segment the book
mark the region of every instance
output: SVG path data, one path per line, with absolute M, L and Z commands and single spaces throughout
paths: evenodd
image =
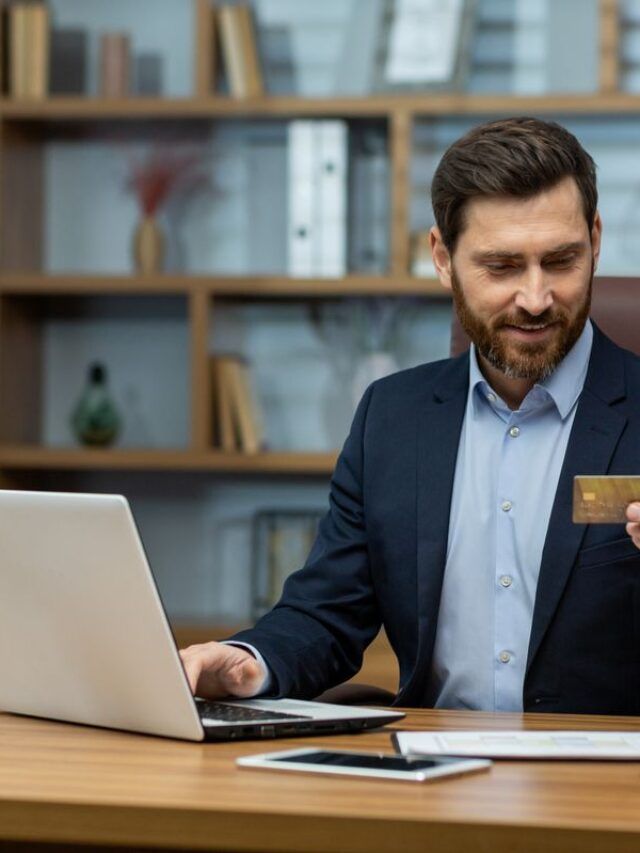
M 194 79 L 194 90 L 197 97 L 207 97 L 214 93 L 216 86 L 217 52 L 216 33 L 216 12 L 214 4 L 209 0 L 195 0 L 195 12 L 194 16 L 195 30 L 194 36 L 195 52 Z
M 234 452 L 237 448 L 237 444 L 233 426 L 229 389 L 221 359 L 213 356 L 210 360 L 213 403 L 213 434 L 214 445 L 226 452 Z
M 248 371 L 245 365 L 238 359 L 228 359 L 225 364 L 225 368 L 231 399 L 231 408 L 234 425 L 238 438 L 238 446 L 241 451 L 247 453 L 258 453 L 261 446 L 261 436 L 255 407 L 249 381 Z
M 242 35 L 240 29 L 240 20 L 237 14 L 236 7 L 226 5 L 219 8 L 217 17 L 219 28 L 220 42 L 225 74 L 229 92 L 234 97 L 246 97 L 247 87 L 244 65 L 242 59 Z
M 9 55 L 8 72 L 9 94 L 15 98 L 23 98 L 28 97 L 29 50 L 28 39 L 28 4 L 22 3 L 16 3 L 9 8 L 8 17 L 8 37 Z
M 163 87 L 163 62 L 162 57 L 159 53 L 145 52 L 133 56 L 133 93 L 138 96 L 154 97 L 158 97 L 162 95 Z
M 246 453 L 258 453 L 262 445 L 263 430 L 256 400 L 251 388 L 248 366 L 237 356 L 219 355 L 211 357 L 214 407 L 214 443 L 226 452 L 240 451 Z
M 39 99 L 46 97 L 49 85 L 49 14 L 47 6 L 42 3 L 16 3 L 9 6 L 9 92 L 12 97 Z
M 48 95 L 49 86 L 50 25 L 48 7 L 43 3 L 33 3 L 28 6 L 27 25 L 28 51 L 27 94 L 29 98 L 43 99 Z
M 303 566 L 315 541 L 319 523 L 325 513 L 322 509 L 296 510 L 283 508 L 278 510 L 263 510 L 256 513 L 253 520 L 253 544 L 252 577 L 253 598 L 252 615 L 258 619 L 277 602 L 281 595 L 284 583 L 291 574 Z
M 248 97 L 260 97 L 264 95 L 264 82 L 260 64 L 255 23 L 251 7 L 247 5 L 241 5 L 234 8 L 239 21 L 240 38 L 242 47 L 242 59 L 245 70 L 245 75 Z
M 8 56 L 9 52 L 8 35 L 8 30 L 9 22 L 7 9 L 0 5 L 0 94 L 5 96 L 8 92 L 8 65 L 9 61 Z
M 130 50 L 130 41 L 128 35 L 116 32 L 103 34 L 100 39 L 100 93 L 102 97 L 111 98 L 119 98 L 126 97 L 130 92 L 131 61 Z
M 224 5 L 218 9 L 218 25 L 225 71 L 230 94 L 237 98 L 260 97 L 265 93 L 257 46 L 256 34 L 250 6 L 244 5 Z
M 87 79 L 87 58 L 88 40 L 86 31 L 76 28 L 57 28 L 52 30 L 50 38 L 50 83 L 49 87 L 51 94 L 67 94 L 80 95 L 86 93 Z

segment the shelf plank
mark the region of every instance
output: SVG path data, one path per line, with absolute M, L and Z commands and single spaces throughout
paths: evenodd
M 197 118 L 208 119 L 219 117 L 259 118 L 264 117 L 285 119 L 300 116 L 359 118 L 388 118 L 398 112 L 418 117 L 457 114 L 579 113 L 588 114 L 634 113 L 640 111 L 640 95 L 620 92 L 605 92 L 590 94 L 511 95 L 483 95 L 462 93 L 388 94 L 367 96 L 362 98 L 310 98 L 295 96 L 268 96 L 260 98 L 235 99 L 221 96 L 176 99 L 133 97 L 122 99 L 110 99 L 79 97 L 53 97 L 39 101 L 20 101 L 8 98 L 0 98 L 0 119 L 36 122 L 59 121 L 81 121 Z
M 20 295 L 100 295 L 117 293 L 124 294 L 178 294 L 187 295 L 194 292 L 206 292 L 213 296 L 252 298 L 288 297 L 317 298 L 353 296 L 388 296 L 403 295 L 435 297 L 449 299 L 449 293 L 442 288 L 437 280 L 424 278 L 350 275 L 339 279 L 295 279 L 282 276 L 233 276 L 163 275 L 147 276 L 125 275 L 94 275 L 23 273 L 5 273 L 0 276 L 0 293 Z
M 198 452 L 189 450 L 107 449 L 59 448 L 22 445 L 0 445 L 0 469 L 57 470 L 115 470 L 216 472 L 258 474 L 328 475 L 332 472 L 338 452 L 264 452 L 256 454 L 226 453 L 215 451 Z

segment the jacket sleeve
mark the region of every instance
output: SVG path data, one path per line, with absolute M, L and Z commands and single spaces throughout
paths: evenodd
M 379 631 L 381 620 L 371 580 L 363 494 L 364 451 L 368 409 L 375 386 L 370 386 L 358 408 L 348 437 L 338 460 L 331 482 L 328 512 L 319 525 L 319 532 L 305 565 L 286 581 L 280 601 L 252 629 L 238 633 L 231 640 L 253 644 L 265 658 L 273 677 L 272 696 L 288 696 L 296 698 L 313 698 L 328 688 L 346 680 L 360 669 L 364 650 Z

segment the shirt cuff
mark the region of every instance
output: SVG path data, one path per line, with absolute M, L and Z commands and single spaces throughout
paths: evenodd
M 231 645 L 243 648 L 250 652 L 255 658 L 263 672 L 263 679 L 257 689 L 251 696 L 256 697 L 268 693 L 272 686 L 273 682 L 273 678 L 270 670 L 263 657 L 255 647 L 248 643 L 232 641 L 222 641 L 222 644 Z

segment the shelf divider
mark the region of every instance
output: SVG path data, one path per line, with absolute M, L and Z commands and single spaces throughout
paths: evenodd
M 210 324 L 211 299 L 206 291 L 200 289 L 192 291 L 189 298 L 191 386 L 191 440 L 193 448 L 199 452 L 206 452 L 212 445 L 212 388 L 209 372 L 208 341 Z

